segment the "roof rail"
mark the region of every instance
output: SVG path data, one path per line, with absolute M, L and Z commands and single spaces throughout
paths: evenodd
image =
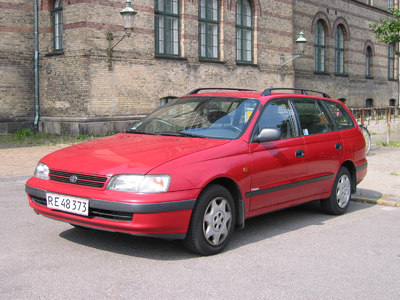
M 191 91 L 186 95 L 190 95 L 197 94 L 201 91 L 204 90 L 226 90 L 243 91 L 254 91 L 256 90 L 248 89 L 232 88 L 198 88 Z
M 327 98 L 331 98 L 328 94 L 321 92 L 313 90 L 304 89 L 298 88 L 268 88 L 263 91 L 262 96 L 267 96 L 272 94 L 272 91 L 279 90 L 299 91 L 302 93 L 300 94 L 308 95 L 308 92 L 311 92 L 320 94 L 324 97 Z

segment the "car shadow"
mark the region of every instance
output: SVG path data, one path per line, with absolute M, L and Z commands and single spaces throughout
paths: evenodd
M 298 230 L 310 226 L 322 226 L 331 219 L 345 217 L 349 214 L 372 206 L 368 204 L 351 202 L 349 207 L 345 214 L 337 216 L 324 213 L 321 209 L 319 201 L 314 201 L 302 205 L 259 216 L 246 220 L 246 224 L 244 230 L 237 230 L 232 238 L 230 245 L 227 246 L 229 250 L 241 247 L 249 244 L 254 243 L 280 235 Z
M 60 237 L 71 242 L 89 247 L 123 255 L 139 257 L 155 260 L 167 261 L 182 260 L 194 258 L 199 256 L 188 252 L 178 240 L 172 241 L 147 237 L 142 237 L 125 234 L 89 229 L 73 227 L 60 233 Z M 263 215 L 246 220 L 246 225 L 244 229 L 237 229 L 234 234 L 229 244 L 222 254 L 244 246 L 310 226 L 323 225 L 327 221 L 333 218 L 344 217 L 348 214 L 370 207 L 370 204 L 358 203 L 352 202 L 346 214 L 342 216 L 333 216 L 325 214 L 321 211 L 318 200 L 306 204 Z

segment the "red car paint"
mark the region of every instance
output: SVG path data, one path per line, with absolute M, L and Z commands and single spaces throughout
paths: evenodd
M 347 108 L 335 100 L 299 94 L 275 94 L 264 96 L 259 92 L 250 91 L 242 92 L 224 92 L 200 93 L 184 97 L 186 99 L 193 97 L 216 98 L 220 97 L 257 99 L 258 104 L 251 112 L 244 131 L 236 138 L 231 139 L 217 138 L 203 138 L 184 136 L 169 136 L 126 132 L 68 147 L 50 154 L 40 160 L 52 170 L 66 173 L 64 177 L 67 182 L 61 182 L 33 177 L 26 182 L 26 189 L 30 205 L 36 213 L 58 220 L 81 226 L 140 235 L 147 235 L 171 238 L 185 238 L 194 208 L 201 192 L 211 183 L 217 183 L 227 187 L 236 200 L 237 208 L 236 225 L 244 226 L 244 219 L 275 210 L 330 196 L 336 175 L 340 167 L 344 165 L 350 170 L 356 185 L 365 177 L 367 170 L 364 139 L 357 124 L 351 115 L 354 125 L 350 128 L 312 135 L 303 134 L 290 138 L 261 142 L 252 141 L 253 130 L 265 106 L 276 99 L 302 99 L 331 101 L 340 105 L 350 114 Z M 111 178 L 118 174 L 168 174 L 171 180 L 168 191 L 160 193 L 138 193 L 110 190 L 106 188 Z M 105 214 L 119 210 L 124 214 L 131 215 L 129 221 L 93 215 L 85 216 L 50 209 L 46 205 L 46 192 L 88 199 L 89 205 Z M 105 184 L 102 188 L 72 184 L 67 181 L 70 174 L 105 178 Z

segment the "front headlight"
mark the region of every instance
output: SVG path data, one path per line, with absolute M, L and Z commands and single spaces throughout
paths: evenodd
M 111 190 L 138 193 L 159 193 L 167 191 L 170 183 L 170 175 L 117 175 L 112 177 L 110 181 L 107 186 L 107 189 Z
M 49 180 L 49 169 L 47 165 L 43 163 L 39 162 L 36 167 L 35 171 L 34 172 L 34 177 L 36 177 L 42 179 Z

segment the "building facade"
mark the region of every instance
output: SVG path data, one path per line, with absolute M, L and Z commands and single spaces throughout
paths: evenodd
M 31 127 L 33 123 L 34 109 L 34 83 L 33 60 L 34 53 L 33 40 L 33 26 L 34 22 L 32 1 L 25 0 L 19 1 L 0 1 L 0 134 L 13 132 L 22 127 Z
M 36 126 L 42 132 L 77 134 L 103 134 L 122 130 L 169 99 L 182 95 L 197 87 L 241 87 L 261 90 L 270 87 L 299 87 L 320 90 L 345 101 L 349 106 L 362 107 L 367 105 L 386 106 L 393 100 L 398 104 L 397 59 L 387 46 L 376 42 L 368 25 L 388 16 L 387 7 L 394 1 L 304 0 L 155 0 L 133 1 L 132 6 L 137 12 L 133 34 L 113 48 L 111 59 L 107 49 L 117 43 L 124 34 L 119 11 L 125 7 L 123 0 L 33 0 L 0 0 L 0 134 L 10 133 L 19 128 Z M 296 52 L 296 40 L 300 31 L 304 32 L 307 42 L 304 55 L 282 66 L 281 55 L 290 56 Z M 38 47 L 35 52 L 35 35 L 38 39 Z M 36 6 L 38 23 L 35 27 Z M 35 63 L 37 67 L 37 77 L 35 77 Z M 38 92 L 35 98 L 35 87 Z
M 398 64 L 394 52 L 398 45 L 389 45 L 378 43 L 369 28 L 368 23 L 378 23 L 380 18 L 387 18 L 387 8 L 397 5 L 397 1 L 377 0 L 371 1 L 328 0 L 322 1 L 294 0 L 294 30 L 303 30 L 311 40 L 307 44 L 304 58 L 294 61 L 296 87 L 305 86 L 312 89 L 323 90 L 333 98 L 342 100 L 352 107 L 361 107 L 398 105 Z

